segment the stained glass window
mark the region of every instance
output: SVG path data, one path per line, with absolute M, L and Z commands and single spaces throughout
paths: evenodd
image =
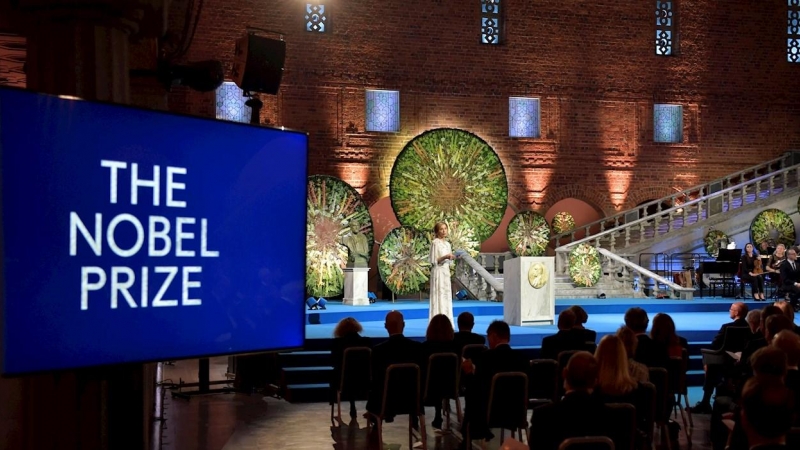
M 682 105 L 660 104 L 654 104 L 654 142 L 665 143 L 682 143 L 683 120 Z
M 539 107 L 540 103 L 538 98 L 509 97 L 509 137 L 537 138 L 540 137 L 540 112 Z
M 326 32 L 328 19 L 325 5 L 318 3 L 306 3 L 305 13 L 306 31 L 311 32 L 318 32 L 322 33 Z
M 800 0 L 788 0 L 788 20 L 787 57 L 788 62 L 796 63 L 800 63 Z
M 655 50 L 657 55 L 662 56 L 669 56 L 675 54 L 675 47 L 677 35 L 675 3 L 674 1 L 657 1 L 655 13 L 656 15 L 656 29 Z
M 500 0 L 481 0 L 481 42 L 484 44 L 500 44 L 501 21 Z
M 366 90 L 366 131 L 383 132 L 397 132 L 400 128 L 400 104 L 399 91 L 377 90 Z
M 248 123 L 251 118 L 251 107 L 244 105 L 248 98 L 243 96 L 243 91 L 234 82 L 225 82 L 216 89 L 216 118 L 218 119 Z

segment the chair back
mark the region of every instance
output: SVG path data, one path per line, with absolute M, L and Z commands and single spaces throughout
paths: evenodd
M 613 442 L 616 448 L 620 450 L 634 450 L 636 446 L 637 424 L 637 418 L 636 409 L 634 405 L 627 403 L 610 403 L 606 405 L 607 411 L 606 423 L 608 424 L 607 429 L 607 435 Z
M 558 450 L 615 450 L 615 445 L 613 441 L 607 437 L 601 436 L 592 436 L 588 437 L 579 437 L 566 439 L 559 445 Z
M 420 411 L 420 370 L 418 364 L 408 363 L 389 365 L 386 370 L 383 395 L 381 417 L 403 414 L 419 415 Z
M 489 350 L 487 346 L 483 344 L 468 344 L 463 347 L 461 354 L 462 358 L 467 359 L 474 359 L 478 355 L 487 350 Z
M 432 405 L 441 404 L 442 399 L 454 399 L 458 397 L 458 386 L 461 369 L 460 371 L 459 356 L 452 352 L 450 353 L 435 353 L 429 356 L 425 381 L 423 399 L 424 405 Z
M 669 396 L 669 379 L 667 370 L 663 368 L 651 367 L 649 370 L 649 378 L 650 382 L 655 388 L 654 419 L 656 424 L 667 423 L 669 416 L 670 407 Z
M 528 392 L 528 397 L 529 403 L 541 403 L 554 402 L 558 400 L 559 363 L 555 360 L 549 359 L 535 359 L 530 361 Z
M 688 364 L 688 352 L 684 348 L 681 357 L 671 357 L 668 363 L 667 369 L 668 373 L 668 393 L 673 396 L 678 395 L 682 395 L 687 392 L 686 375 Z
M 340 380 L 338 389 L 341 393 L 341 398 L 345 400 L 363 400 L 368 398 L 371 382 L 371 349 L 367 347 L 349 347 L 344 350 Z
M 734 352 L 741 352 L 746 345 L 752 333 L 749 326 L 742 327 L 726 327 L 724 336 L 722 349 L 725 351 Z
M 642 391 L 640 398 L 641 404 L 637 406 L 637 414 L 636 421 L 637 429 L 644 433 L 644 438 L 647 444 L 652 443 L 655 423 L 655 410 L 658 392 L 656 386 L 651 382 L 643 382 L 638 386 Z M 661 371 L 666 371 L 662 367 Z
M 487 420 L 489 428 L 500 428 L 514 430 L 520 428 L 527 429 L 528 399 L 528 379 L 527 374 L 520 372 L 500 372 L 493 376 L 488 399 Z
M 800 427 L 792 427 L 787 435 L 786 446 L 787 449 L 795 449 L 800 448 Z

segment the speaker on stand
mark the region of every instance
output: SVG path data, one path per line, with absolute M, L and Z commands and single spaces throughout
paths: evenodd
M 260 124 L 260 111 L 263 105 L 262 101 L 249 93 L 256 93 L 277 94 L 282 78 L 286 53 L 286 43 L 281 39 L 271 39 L 255 34 L 254 28 L 248 28 L 247 32 L 236 41 L 235 54 L 232 75 L 234 81 L 250 98 L 245 104 L 252 109 L 251 124 Z

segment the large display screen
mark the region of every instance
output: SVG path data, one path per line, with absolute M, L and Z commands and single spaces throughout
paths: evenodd
M 113 364 L 164 360 L 301 347 L 304 339 L 304 311 L 307 156 L 306 134 L 51 96 L 0 87 L 0 171 L 2 179 L 2 370 L 5 375 Z

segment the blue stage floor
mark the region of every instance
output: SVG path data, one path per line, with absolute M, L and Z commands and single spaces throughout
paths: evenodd
M 596 330 L 599 336 L 615 332 L 623 323 L 624 311 L 633 306 L 640 306 L 647 310 L 651 320 L 656 313 L 663 312 L 670 314 L 675 322 L 679 334 L 691 342 L 709 342 L 723 324 L 730 321 L 728 310 L 734 299 L 704 298 L 691 300 L 645 299 L 565 299 L 556 301 L 556 315 L 562 310 L 574 304 L 582 305 L 589 315 L 587 327 Z M 364 335 L 375 338 L 387 337 L 383 324 L 386 313 L 392 310 L 401 310 L 406 318 L 405 336 L 423 341 L 428 322 L 428 301 L 399 301 L 395 303 L 383 301 L 367 306 L 347 306 L 334 302 L 329 302 L 325 311 L 307 311 L 306 340 L 326 340 L 331 338 L 336 323 L 343 318 L 353 316 L 364 326 Z M 475 332 L 483 334 L 490 322 L 503 317 L 502 303 L 474 301 L 455 301 L 454 306 L 454 315 L 470 310 L 475 316 Z M 543 337 L 557 332 L 556 325 L 533 325 L 521 327 L 512 327 L 512 346 L 523 347 L 539 347 Z M 747 302 L 749 308 L 762 308 L 771 303 L 765 302 Z

